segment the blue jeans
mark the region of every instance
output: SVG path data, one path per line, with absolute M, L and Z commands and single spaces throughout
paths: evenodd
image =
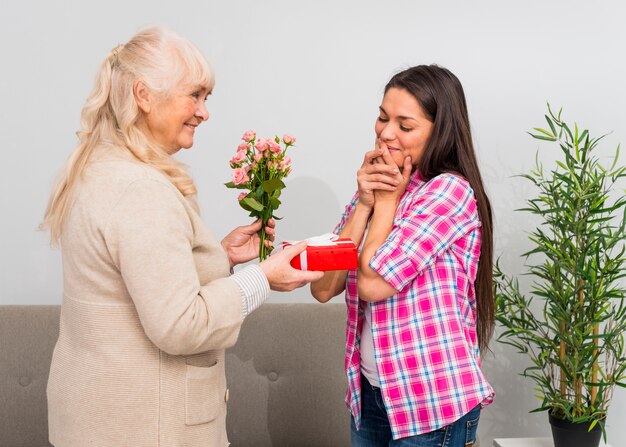
M 361 394 L 362 401 L 361 428 L 357 431 L 353 417 L 351 420 L 351 447 L 461 447 L 472 446 L 476 440 L 476 436 L 481 406 L 477 406 L 461 418 L 449 425 L 433 431 L 414 436 L 393 440 L 389 423 L 380 388 L 371 386 L 365 377 L 361 376 L 362 389 Z

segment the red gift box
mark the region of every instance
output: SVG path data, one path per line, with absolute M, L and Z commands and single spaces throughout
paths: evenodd
M 295 269 L 315 271 L 346 270 L 354 269 L 358 267 L 358 251 L 356 246 L 350 238 L 339 238 L 335 235 L 323 236 L 307 239 L 307 248 L 300 255 L 295 257 L 291 260 L 291 264 Z M 296 242 L 283 242 L 283 246 L 289 246 Z

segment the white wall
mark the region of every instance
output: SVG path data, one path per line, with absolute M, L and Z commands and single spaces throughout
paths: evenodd
M 217 72 L 217 85 L 208 103 L 211 119 L 199 129 L 194 147 L 179 157 L 190 165 L 199 188 L 201 205 L 207 222 L 220 237 L 248 218 L 236 204 L 236 192 L 222 186 L 230 178 L 227 163 L 243 131 L 251 128 L 266 136 L 288 132 L 299 138 L 293 156 L 294 172 L 287 182 L 279 229 L 281 239 L 303 238 L 331 230 L 355 187 L 355 175 L 363 153 L 372 146 L 374 121 L 384 84 L 395 71 L 419 63 L 437 63 L 451 69 L 464 83 L 481 164 L 496 216 L 496 243 L 505 267 L 514 272 L 521 270 L 519 255 L 527 247 L 526 234 L 533 224 L 513 210 L 523 204 L 529 188 L 511 176 L 532 167 L 538 144 L 524 132 L 542 124 L 546 101 L 565 110 L 565 118 L 578 121 L 597 135 L 611 131 L 603 146 L 608 155 L 620 141 L 626 143 L 626 73 L 624 27 L 626 4 L 616 1 L 527 1 L 523 2 L 398 0 L 394 1 L 221 1 L 74 1 L 24 0 L 0 6 L 0 77 L 1 199 L 0 304 L 60 303 L 61 277 L 59 253 L 49 248 L 46 235 L 37 231 L 54 177 L 75 144 L 80 110 L 90 89 L 97 66 L 113 46 L 129 39 L 142 25 L 163 24 L 190 38 L 202 49 Z M 516 354 L 494 342 L 494 354 L 484 364 L 498 394 L 496 403 L 484 412 L 480 428 L 484 446 L 494 437 L 548 435 L 547 416 L 526 414 L 537 404 L 530 381 L 517 376 L 525 362 Z M 626 428 L 618 422 L 626 410 L 626 392 L 618 388 L 608 421 L 608 434 L 613 447 L 626 440 Z M 306 289 L 290 294 L 272 296 L 273 301 L 312 301 Z M 556 152 L 552 149 L 541 153 L 548 162 Z

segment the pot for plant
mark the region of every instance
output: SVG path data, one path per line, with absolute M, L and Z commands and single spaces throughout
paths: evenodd
M 567 420 L 554 417 L 551 411 L 549 413 L 549 421 L 551 426 L 553 437 L 555 447 L 598 447 L 602 433 L 600 424 L 596 424 L 590 432 L 589 428 L 592 422 L 577 423 Z

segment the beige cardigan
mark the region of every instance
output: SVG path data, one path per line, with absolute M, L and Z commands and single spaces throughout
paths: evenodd
M 229 276 L 229 263 L 225 252 L 195 210 L 166 177 L 151 167 L 134 161 L 124 149 L 104 145 L 96 152 L 75 195 L 62 237 L 64 287 L 59 338 L 54 351 L 48 385 L 49 437 L 54 446 L 161 447 L 228 446 L 225 428 L 227 391 L 224 364 L 224 349 L 235 344 L 243 318 L 240 288 Z

